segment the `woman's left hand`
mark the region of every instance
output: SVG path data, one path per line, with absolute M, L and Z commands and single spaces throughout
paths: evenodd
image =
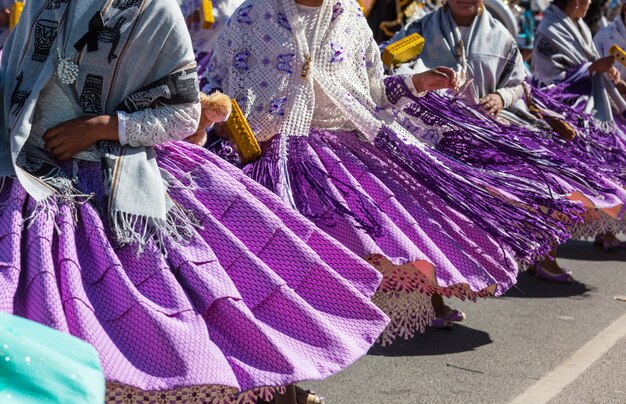
M 621 79 L 621 75 L 618 69 L 614 66 L 612 66 L 607 73 L 610 80 L 614 83 L 618 83 Z
M 83 117 L 71 120 L 63 123 L 47 131 L 44 135 L 45 146 L 58 160 L 63 161 L 68 160 L 78 153 L 87 149 L 98 141 L 103 140 L 118 140 L 118 123 L 117 114 L 112 115 L 106 115 Z
M 495 93 L 491 93 L 481 99 L 479 102 L 483 109 L 488 113 L 494 116 L 498 116 L 504 107 L 504 103 L 502 98 L 499 94 Z

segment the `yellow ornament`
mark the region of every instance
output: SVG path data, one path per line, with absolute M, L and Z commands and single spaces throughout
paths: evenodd
M 422 52 L 425 42 L 424 38 L 418 34 L 414 33 L 406 37 L 387 46 L 384 50 L 382 56 L 382 60 L 385 66 L 392 67 L 416 59 Z
M 227 136 L 235 145 L 243 163 L 248 163 L 257 160 L 261 155 L 261 149 L 245 117 L 236 100 L 232 99 L 232 111 L 226 123 L 225 128 Z
M 24 7 L 24 2 L 20 1 L 16 1 L 12 6 L 11 4 L 10 11 L 9 26 L 11 30 L 16 26 L 19 20 Z
M 213 13 L 213 6 L 211 0 L 202 0 L 201 5 L 201 13 L 202 17 L 201 21 L 203 29 L 210 29 L 213 25 L 215 21 Z

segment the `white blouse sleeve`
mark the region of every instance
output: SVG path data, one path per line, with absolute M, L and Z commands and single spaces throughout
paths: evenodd
M 504 107 L 505 109 L 521 98 L 524 94 L 524 84 L 520 82 L 520 84 L 509 87 L 501 88 L 496 91 L 501 97 L 503 101 Z
M 197 130 L 201 113 L 200 102 L 180 105 L 168 105 L 151 108 L 131 113 L 118 111 L 118 130 L 119 140 L 122 145 L 129 145 L 134 147 L 145 146 L 152 146 L 172 141 L 182 140 L 192 135 Z

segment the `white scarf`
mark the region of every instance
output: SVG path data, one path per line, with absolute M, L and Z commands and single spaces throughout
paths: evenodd
M 73 57 L 77 51 L 74 46 L 88 31 L 93 34 L 95 49 L 85 44 L 77 57 L 80 68 L 73 84 L 84 116 L 112 114 L 121 109 L 130 113 L 159 103 L 182 104 L 196 101 L 198 94 L 193 51 L 183 18 L 176 4 L 167 0 L 28 0 L 18 24 L 9 38 L 2 57 L 1 72 L 3 96 L 2 121 L 0 127 L 0 177 L 15 177 L 42 209 L 51 209 L 59 198 L 74 202 L 83 195 L 77 194 L 71 182 L 63 176 L 57 161 L 35 149 L 35 164 L 24 164 L 33 159 L 22 158 L 31 131 L 34 113 L 42 90 L 58 67 L 57 48 L 63 57 Z M 117 142 L 101 142 L 105 188 L 109 196 L 107 208 L 116 238 L 121 244 L 138 243 L 140 248 L 154 235 L 161 239 L 166 235 L 176 237 L 181 235 L 175 220 L 187 221 L 184 213 L 167 196 L 167 178 L 163 178 L 152 147 L 123 147 Z M 105 24 L 97 33 L 92 27 L 94 11 L 100 11 Z

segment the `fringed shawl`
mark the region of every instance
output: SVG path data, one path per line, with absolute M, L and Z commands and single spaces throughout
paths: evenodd
M 31 132 L 34 111 L 41 91 L 55 73 L 58 52 L 66 59 L 77 55 L 74 46 L 90 29 L 90 21 L 99 9 L 103 15 L 104 28 L 95 33 L 91 45 L 82 47 L 76 59 L 80 69 L 74 85 L 83 116 L 113 114 L 119 110 L 132 111 L 164 104 L 194 103 L 198 98 L 193 51 L 183 18 L 176 3 L 166 0 L 28 0 L 18 24 L 6 45 L 2 61 L 3 106 L 0 139 L 0 177 L 16 176 L 29 194 L 42 206 L 51 206 L 51 200 L 59 199 L 75 201 L 80 195 L 62 175 L 57 162 L 41 153 L 35 170 L 22 164 L 25 159 L 20 158 Z M 99 146 L 102 154 L 105 183 L 109 196 L 108 211 L 117 240 L 123 244 L 138 242 L 140 248 L 151 238 L 162 239 L 165 235 L 180 238 L 185 231 L 180 225 L 190 222 L 167 195 L 167 181 L 162 178 L 152 147 L 123 147 L 117 142 L 103 142 Z M 50 167 L 42 172 L 42 167 Z
M 589 73 L 587 69 L 590 63 L 600 58 L 593 42 L 591 32 L 582 19 L 574 21 L 556 6 L 552 4 L 546 10 L 543 18 L 537 29 L 537 35 L 532 60 L 534 79 L 541 85 L 547 85 L 557 82 L 565 81 L 573 79 L 571 72 L 579 73 L 577 77 L 584 73 Z M 612 103 L 618 113 L 626 112 L 626 104 L 611 81 L 604 74 L 596 74 L 591 78 L 593 103 L 589 103 L 589 109 L 594 108 L 596 118 L 602 121 L 612 121 L 613 117 L 611 109 Z

